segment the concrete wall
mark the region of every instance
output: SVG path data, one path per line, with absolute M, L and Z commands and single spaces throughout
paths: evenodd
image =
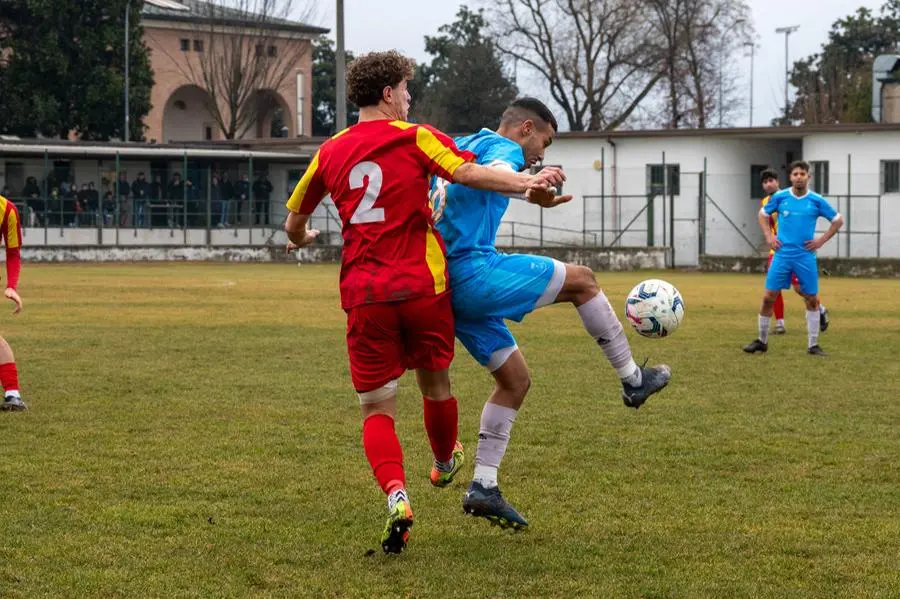
M 162 246 L 151 247 L 135 245 L 131 247 L 108 247 L 87 243 L 65 247 L 26 245 L 22 251 L 24 260 L 32 262 L 75 262 L 79 261 L 98 262 L 131 261 L 237 261 L 260 262 L 283 261 L 340 263 L 342 248 L 335 246 L 314 246 L 300 250 L 295 255 L 289 256 L 284 253 L 284 241 L 280 240 L 264 246 L 254 247 L 225 246 L 221 247 L 195 246 L 168 247 Z M 665 253 L 663 249 L 633 248 L 619 249 L 578 247 L 580 248 L 535 248 L 532 252 L 555 258 L 565 262 L 586 265 L 598 271 L 660 269 L 665 267 Z

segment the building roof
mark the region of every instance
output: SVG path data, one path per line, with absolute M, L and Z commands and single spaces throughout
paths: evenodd
M 250 13 L 225 6 L 219 3 L 208 2 L 204 0 L 145 0 L 142 9 L 142 15 L 144 19 L 153 20 L 237 26 L 253 26 L 259 16 L 255 13 Z M 329 29 L 281 18 L 269 17 L 266 26 L 277 30 L 298 32 L 317 35 L 327 33 Z
M 792 139 L 801 138 L 812 134 L 839 133 L 847 134 L 869 132 L 900 132 L 900 123 L 844 123 L 842 124 L 829 124 L 780 127 L 756 127 L 685 129 L 625 130 L 601 131 L 562 132 L 556 137 L 566 139 L 592 138 L 603 139 L 677 137 L 703 137 L 772 138 Z
M 295 162 L 299 159 L 308 158 L 315 152 L 318 146 L 264 149 L 212 143 L 193 142 L 162 144 L 152 144 L 137 142 L 97 142 L 50 139 L 19 139 L 4 135 L 0 140 L 0 154 L 6 157 L 15 156 L 48 156 L 53 159 L 65 156 L 72 159 L 87 158 L 114 157 L 118 155 L 123 158 L 161 158 L 180 159 L 184 157 L 201 159 L 206 158 L 241 159 L 253 158 L 276 161 Z

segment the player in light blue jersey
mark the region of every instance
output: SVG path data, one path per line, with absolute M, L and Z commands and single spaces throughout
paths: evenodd
M 775 302 L 780 290 L 790 288 L 792 274 L 796 276 L 807 310 L 808 354 L 824 356 L 824 352 L 818 343 L 820 328 L 820 318 L 818 292 L 818 271 L 816 253 L 843 226 L 843 217 L 820 195 L 808 189 L 809 175 L 809 165 L 801 160 L 791 164 L 789 170 L 792 187 L 775 193 L 759 213 L 758 220 L 770 248 L 775 251 L 766 279 L 765 289 L 758 321 L 758 338 L 743 348 L 746 353 L 766 352 L 770 320 Z M 829 229 L 819 237 L 815 236 L 816 221 L 822 216 L 831 222 Z M 769 218 L 774 212 L 779 213 L 777 238 L 770 229 Z
M 510 199 L 498 193 L 480 191 L 438 180 L 431 186 L 436 225 L 446 244 L 457 337 L 471 355 L 492 373 L 496 385 L 482 412 L 473 479 L 462 504 L 468 514 L 484 517 L 504 527 L 521 528 L 529 524 L 500 494 L 496 473 L 509 441 L 511 428 L 531 383 L 527 365 L 504 320 L 520 321 L 534 309 L 554 303 L 567 302 L 574 304 L 587 332 L 597 342 L 623 382 L 622 397 L 627 406 L 637 408 L 669 382 L 670 369 L 665 365 L 642 369 L 634 362 L 624 329 L 604 293 L 598 288 L 592 269 L 560 262 L 543 256 L 500 253 L 495 246 L 497 232 Z M 454 140 L 460 149 L 474 152 L 478 164 L 509 171 L 518 171 L 542 161 L 557 129 L 557 122 L 547 107 L 537 99 L 523 98 L 512 103 L 503 114 L 498 132 L 484 129 L 473 135 Z M 549 208 L 570 200 L 572 196 L 556 196 L 551 192 L 533 190 L 524 200 Z

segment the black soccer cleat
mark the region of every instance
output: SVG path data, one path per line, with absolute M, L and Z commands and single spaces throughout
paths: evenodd
M 820 356 L 827 356 L 827 353 L 817 344 L 807 349 L 807 353 L 811 355 Z
M 829 324 L 829 320 L 828 313 L 827 309 L 823 309 L 820 313 L 820 331 L 825 332 L 828 328 Z
M 622 398 L 625 406 L 637 409 L 650 398 L 649 397 L 665 388 L 669 381 L 671 376 L 671 368 L 667 365 L 659 365 L 649 368 L 641 367 L 642 377 L 641 385 L 633 386 L 623 381 Z
M 521 530 L 528 526 L 528 522 L 517 511 L 502 495 L 498 487 L 487 488 L 478 482 L 472 481 L 463 499 L 463 509 L 465 513 L 472 516 L 485 518 L 490 521 L 492 525 L 498 525 L 503 529 L 511 528 L 516 531 Z
M 765 343 L 758 339 L 743 347 L 743 351 L 747 353 L 754 353 L 759 352 L 763 353 L 767 352 L 768 347 L 767 343 Z
M 22 401 L 20 397 L 16 397 L 15 395 L 8 395 L 0 406 L 0 410 L 5 411 L 23 411 L 27 410 L 26 404 Z

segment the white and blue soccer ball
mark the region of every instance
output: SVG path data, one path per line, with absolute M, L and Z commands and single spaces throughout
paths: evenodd
M 648 279 L 637 284 L 627 296 L 625 306 L 625 314 L 626 318 L 636 332 L 645 337 L 654 338 L 665 337 L 674 333 L 680 325 L 684 317 L 684 302 L 680 293 L 674 286 L 665 281 L 657 279 Z

